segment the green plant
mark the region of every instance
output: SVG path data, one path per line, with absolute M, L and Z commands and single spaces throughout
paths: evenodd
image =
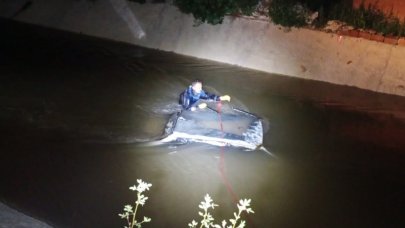
M 405 36 L 405 17 L 402 21 L 404 22 L 402 23 L 401 24 L 398 32 L 398 36 L 401 37 Z
M 137 192 L 137 198 L 135 202 L 135 210 L 132 205 L 125 205 L 123 210 L 125 211 L 121 214 L 119 214 L 120 217 L 127 220 L 128 226 L 125 226 L 125 228 L 131 228 L 136 227 L 141 228 L 143 223 L 151 222 L 151 218 L 146 217 L 145 216 L 141 222 L 136 221 L 136 216 L 138 209 L 139 205 L 144 206 L 148 197 L 142 194 L 144 191 L 149 190 L 149 189 L 152 185 L 152 184 L 144 182 L 140 179 L 136 181 L 138 182 L 138 186 L 134 185 L 128 188 L 131 190 Z
M 321 6 L 319 9 L 318 13 L 318 17 L 314 22 L 315 27 L 319 27 L 317 28 L 324 26 L 327 22 L 327 15 L 325 15 L 325 12 L 324 7 Z
M 202 201 L 199 206 L 199 208 L 203 210 L 198 213 L 202 218 L 202 219 L 200 223 L 200 228 L 204 227 L 207 228 L 211 227 L 218 228 L 241 228 L 245 227 L 246 223 L 243 219 L 239 223 L 239 219 L 241 219 L 241 215 L 243 212 L 250 213 L 254 213 L 254 211 L 250 208 L 250 204 L 251 200 L 250 199 L 246 199 L 240 200 L 238 204 L 237 205 L 238 209 L 238 213 L 234 212 L 234 217 L 233 219 L 229 219 L 230 225 L 227 225 L 227 221 L 225 220 L 222 221 L 221 225 L 213 223 L 214 219 L 210 213 L 208 211 L 209 207 L 210 208 L 214 209 L 218 205 L 214 203 L 210 196 L 207 194 L 204 198 L 205 201 Z M 197 227 L 198 223 L 194 219 L 192 222 L 187 225 L 191 228 L 193 228 Z
M 365 17 L 365 28 L 372 29 L 374 29 L 374 26 L 385 21 L 385 17 L 384 12 L 378 9 L 375 4 L 373 5 L 370 4 L 365 11 L 364 15 Z
M 305 13 L 306 9 L 303 5 L 298 4 L 296 0 L 273 0 L 269 8 L 269 15 L 275 24 L 287 27 L 301 27 L 305 25 L 305 21 L 306 17 Z
M 288 27 L 300 27 L 305 26 L 305 19 L 310 12 L 317 11 L 318 13 L 318 17 L 313 24 L 317 27 L 322 27 L 330 20 L 337 20 L 343 22 L 356 28 L 368 30 L 373 30 L 381 34 L 386 35 L 401 36 L 405 34 L 405 20 L 401 22 L 392 12 L 386 13 L 377 7 L 377 3 L 366 5 L 363 1 L 358 8 L 352 8 L 353 2 L 350 0 L 338 0 L 334 1 L 322 0 L 272 0 L 271 4 L 269 7 L 269 14 L 274 23 L 277 24 Z
M 182 12 L 187 13 L 191 13 L 196 21 L 196 25 L 203 23 L 208 23 L 213 25 L 222 23 L 225 15 L 242 14 L 246 15 L 250 15 L 254 10 L 258 4 L 259 0 L 175 0 L 174 3 Z

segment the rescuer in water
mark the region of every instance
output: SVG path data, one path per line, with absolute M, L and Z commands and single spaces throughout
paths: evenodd
M 198 108 L 203 109 L 207 107 L 207 103 L 200 103 L 196 106 L 197 103 L 200 99 L 214 101 L 230 101 L 230 96 L 228 95 L 219 96 L 205 92 L 202 88 L 202 83 L 200 80 L 196 80 L 192 82 L 192 83 L 187 89 L 180 94 L 180 98 L 179 101 L 182 106 L 185 110 L 189 110 L 194 111 Z

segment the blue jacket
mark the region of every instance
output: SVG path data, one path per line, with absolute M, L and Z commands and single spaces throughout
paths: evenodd
M 201 99 L 208 100 L 212 100 L 217 101 L 219 100 L 219 96 L 205 92 L 204 90 L 201 90 L 201 92 L 196 94 L 193 90 L 191 86 L 189 86 L 185 91 L 180 94 L 180 97 L 179 102 L 182 106 L 183 108 L 187 110 L 196 105 L 196 102 Z

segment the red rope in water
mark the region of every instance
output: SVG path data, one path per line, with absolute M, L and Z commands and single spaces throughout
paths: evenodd
M 221 146 L 220 160 L 219 165 L 219 171 L 221 175 L 222 180 L 227 189 L 228 192 L 231 196 L 234 203 L 236 203 L 238 202 L 238 198 L 233 189 L 230 183 L 227 178 L 226 174 L 225 173 L 224 151 L 224 146 Z M 221 131 L 222 133 L 222 137 L 224 137 L 223 125 L 222 120 L 221 112 L 222 104 L 220 100 L 217 104 L 217 110 L 220 126 Z
M 234 203 L 237 204 L 239 198 L 234 191 L 230 183 L 227 178 L 225 171 L 224 151 L 224 146 L 221 146 L 220 160 L 219 165 L 219 171 L 223 182 L 226 187 L 228 192 L 231 196 Z M 220 127 L 222 134 L 222 138 L 224 137 L 224 133 L 222 119 L 221 113 L 222 103 L 220 100 L 217 104 L 217 111 L 219 119 Z M 249 224 L 251 227 L 255 227 L 253 222 L 248 213 L 247 216 L 247 220 Z

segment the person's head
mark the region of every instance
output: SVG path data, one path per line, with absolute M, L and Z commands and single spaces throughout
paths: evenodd
M 202 89 L 202 82 L 200 80 L 197 80 L 193 81 L 191 85 L 193 90 L 193 92 L 198 93 L 200 93 Z

